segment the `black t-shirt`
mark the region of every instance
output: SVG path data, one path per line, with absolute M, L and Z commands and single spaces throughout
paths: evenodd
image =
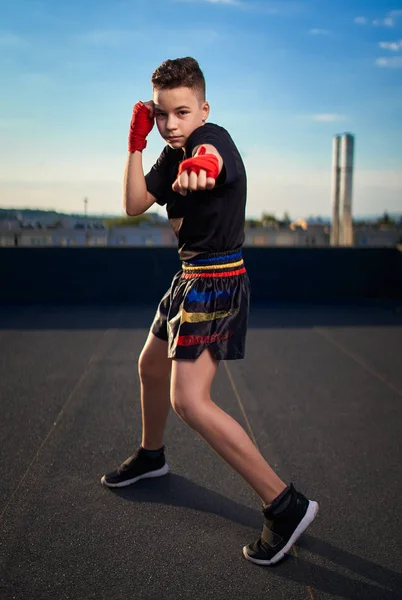
M 188 260 L 205 253 L 223 252 L 240 248 L 244 242 L 244 231 L 246 196 L 246 173 L 242 159 L 229 133 L 223 128 L 210 122 L 193 131 L 187 141 L 185 149 L 176 150 L 167 145 L 146 177 L 147 190 L 157 199 L 157 203 L 162 206 L 166 204 L 168 217 L 178 240 L 179 257 L 183 260 Z M 176 179 L 179 165 L 184 158 L 192 156 L 193 149 L 201 144 L 212 144 L 223 158 L 223 168 L 212 190 L 189 192 L 184 196 L 172 191 L 172 185 Z

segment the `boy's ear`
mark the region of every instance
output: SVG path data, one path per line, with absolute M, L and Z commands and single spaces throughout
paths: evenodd
M 204 103 L 203 101 L 202 112 L 202 119 L 204 123 L 206 121 L 208 117 L 210 112 L 210 108 L 209 103 L 205 101 Z

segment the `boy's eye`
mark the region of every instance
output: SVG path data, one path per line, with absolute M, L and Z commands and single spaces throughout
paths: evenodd
M 155 114 L 156 118 L 165 117 L 166 117 L 166 113 L 160 112 L 156 112 Z M 190 111 L 183 110 L 176 113 L 179 114 L 181 116 L 185 116 L 190 113 L 188 112 Z

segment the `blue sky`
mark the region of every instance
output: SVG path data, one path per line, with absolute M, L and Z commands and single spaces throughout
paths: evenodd
M 354 214 L 402 210 L 402 2 L 345 0 L 272 1 L 212 0 L 68 0 L 0 0 L 1 18 L 0 27 L 0 207 L 38 207 L 72 212 L 83 211 L 83 197 L 89 197 L 89 213 L 122 213 L 122 180 L 127 148 L 127 133 L 134 102 L 152 98 L 150 79 L 153 70 L 165 59 L 194 55 L 205 73 L 211 111 L 210 120 L 227 128 L 243 154 L 248 174 L 248 216 L 258 216 L 264 211 L 281 216 L 286 209 L 294 217 L 331 214 L 331 159 L 333 134 L 349 131 L 356 135 Z M 151 166 L 164 145 L 155 127 L 144 155 L 145 171 Z

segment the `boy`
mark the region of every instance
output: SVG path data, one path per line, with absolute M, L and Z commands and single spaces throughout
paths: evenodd
M 182 268 L 174 277 L 170 288 L 161 301 L 139 360 L 142 415 L 142 442 L 136 453 L 125 461 L 117 470 L 102 477 L 102 483 L 110 487 L 127 486 L 143 478 L 162 476 L 169 471 L 164 454 L 163 437 L 170 404 L 181 419 L 197 432 L 217 453 L 245 479 L 263 502 L 264 523 L 261 538 L 242 549 L 245 558 L 259 565 L 270 565 L 279 561 L 316 516 L 319 506 L 295 490 L 292 484 L 288 486 L 276 475 L 239 424 L 211 401 L 210 389 L 220 360 L 242 359 L 244 355 L 249 303 L 249 283 L 242 257 L 246 196 L 246 173 L 239 151 L 225 129 L 207 122 L 209 106 L 205 98 L 205 80 L 197 62 L 192 57 L 166 61 L 152 74 L 153 102 L 135 104 L 129 135 L 129 153 L 125 175 L 125 209 L 128 215 L 140 215 L 156 202 L 167 207 L 167 214 L 177 237 Z M 146 138 L 155 123 L 167 143 L 158 160 L 147 175 L 143 173 L 142 152 L 146 146 Z

